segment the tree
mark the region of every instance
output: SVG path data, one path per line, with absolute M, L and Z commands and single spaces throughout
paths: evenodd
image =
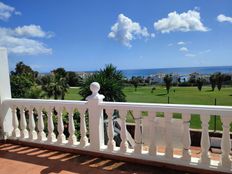
M 67 74 L 64 68 L 59 68 L 52 71 L 51 70 L 51 74 L 43 76 L 41 79 L 42 90 L 43 89 L 48 97 L 49 98 L 54 97 L 54 99 L 58 99 L 59 98 L 63 100 L 64 100 L 65 96 L 65 92 L 66 93 L 69 86 L 67 82 L 66 76 Z
M 40 98 L 42 94 L 41 93 L 42 91 L 37 90 L 36 93 L 34 89 L 37 88 L 36 79 L 38 75 L 38 73 L 37 71 L 33 71 L 30 66 L 26 65 L 22 62 L 20 62 L 16 64 L 16 67 L 14 71 L 11 71 L 10 76 L 11 87 L 12 97 L 17 98 L 32 98 L 30 97 L 36 98 Z
M 106 66 L 106 67 L 84 79 L 82 83 L 81 82 L 80 90 L 79 94 L 83 97 L 83 101 L 87 96 L 91 95 L 90 86 L 91 83 L 94 82 L 98 82 L 101 86 L 99 93 L 103 94 L 105 97 L 105 101 L 116 101 L 120 102 L 125 101 L 125 95 L 122 90 L 123 90 L 124 87 L 123 82 L 124 77 L 121 71 L 118 71 L 116 67 L 115 67 L 111 64 L 107 65 Z
M 173 79 L 171 74 L 166 74 L 163 80 L 164 80 L 165 85 L 166 87 L 167 93 L 168 95 L 172 84 L 172 81 Z
M 210 81 L 211 86 L 212 90 L 213 91 L 214 91 L 217 83 L 217 78 L 215 74 L 212 74 L 209 79 Z
M 139 78 L 134 76 L 131 78 L 131 85 L 132 83 L 136 92 L 137 90 L 137 89 L 139 82 Z
M 220 91 L 222 87 L 222 85 L 224 78 L 223 74 L 221 74 L 220 72 L 215 74 L 216 78 L 217 86 L 218 90 Z
M 81 78 L 79 75 L 72 71 L 68 71 L 70 72 L 67 72 L 66 76 L 67 82 L 69 86 L 76 86 L 80 85 L 82 79 Z
M 197 86 L 199 91 L 203 90 L 202 89 L 203 83 L 203 79 L 202 78 L 198 78 L 196 81 Z

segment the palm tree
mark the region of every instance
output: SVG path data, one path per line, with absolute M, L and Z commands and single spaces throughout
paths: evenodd
M 166 74 L 163 80 L 164 80 L 167 92 L 168 95 L 172 84 L 172 81 L 173 79 L 171 74 Z
M 83 97 L 83 101 L 87 96 L 91 95 L 91 92 L 89 88 L 91 83 L 95 81 L 96 82 L 98 82 L 101 86 L 99 93 L 103 94 L 105 97 L 105 101 L 125 101 L 125 95 L 122 90 L 123 90 L 124 87 L 123 82 L 124 77 L 121 71 L 118 71 L 116 67 L 115 68 L 112 64 L 108 64 L 104 69 L 102 69 L 99 71 L 88 77 L 81 83 L 80 90 L 79 94 Z

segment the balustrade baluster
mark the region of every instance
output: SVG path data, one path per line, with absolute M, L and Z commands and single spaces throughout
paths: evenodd
M 37 132 L 35 130 L 35 126 L 34 113 L 33 109 L 35 108 L 31 107 L 29 109 L 29 130 L 30 128 L 29 134 L 29 138 L 30 140 L 34 140 L 37 139 Z
M 44 126 L 43 111 L 42 113 L 43 108 L 41 107 L 39 107 L 37 111 L 38 113 L 38 121 L 37 126 L 39 131 L 38 134 L 38 141 L 45 141 L 46 139 L 46 135 L 44 131 Z
M 141 124 L 141 118 L 142 120 L 141 113 L 141 112 L 136 110 L 134 112 L 133 110 L 133 115 L 135 119 L 135 142 L 134 153 L 137 154 L 141 154 L 142 150 L 142 142 L 143 144 L 142 139 Z
M 191 114 L 187 113 L 182 113 L 183 127 L 183 138 L 182 136 L 183 150 L 182 148 L 183 153 L 182 160 L 187 161 L 185 162 L 189 162 L 191 161 L 190 148 L 191 144 L 190 129 L 189 131 L 190 122 Z
M 67 108 L 69 120 L 69 125 L 68 123 L 69 127 L 68 128 L 69 132 L 68 143 L 70 145 L 75 145 L 77 142 L 77 138 L 75 134 L 75 129 L 73 117 L 73 108 L 69 107 L 71 108 Z
M 25 108 L 23 105 L 20 109 L 20 124 L 21 134 L 21 138 L 26 139 L 24 138 L 28 138 L 28 134 L 27 125 L 25 114 Z
M 81 135 L 80 144 L 83 148 L 84 147 L 87 145 L 88 141 L 88 139 L 86 135 L 87 131 L 86 126 L 85 114 L 86 110 L 85 108 L 79 108 L 78 111 L 79 109 L 80 117 L 80 129 Z
M 113 151 L 115 146 L 114 135 L 113 119 L 113 113 L 114 113 L 113 109 L 106 109 L 106 111 L 108 118 L 108 149 L 109 151 Z
M 210 115 L 203 114 L 205 115 L 201 115 L 202 128 L 201 143 L 201 163 L 204 164 L 209 165 L 210 163 L 209 155 L 208 152 L 209 154 L 210 143 L 209 139 L 208 126 L 209 126 L 208 124 L 210 117 Z
M 12 121 L 13 128 L 12 137 L 15 138 L 20 137 L 20 133 L 19 124 L 18 118 L 16 112 L 16 108 L 14 105 L 11 109 L 12 113 L 12 118 L 13 116 Z
M 221 164 L 222 166 L 230 169 L 231 167 L 230 153 L 231 149 L 230 131 L 231 116 L 232 115 L 222 115 L 221 118 L 222 122 L 223 132 L 221 144 L 222 155 L 221 156 Z
M 126 132 L 127 132 L 126 124 L 127 110 L 120 110 L 119 115 L 120 115 L 121 123 L 121 133 L 120 131 L 121 141 L 122 139 L 120 146 L 120 151 L 124 153 L 127 152 L 128 147 L 127 136 Z
M 58 134 L 59 132 L 57 139 L 57 143 L 60 144 L 64 143 L 66 142 L 66 138 L 63 132 L 64 132 L 63 117 L 63 112 L 62 108 L 59 108 L 58 111 L 58 126 L 57 124 L 58 128 L 57 127 L 58 131 Z
M 49 107 L 48 109 L 47 107 L 48 115 L 48 135 L 47 140 L 50 144 L 51 143 L 58 141 L 56 140 L 56 136 L 54 132 L 54 128 L 53 117 L 53 107 Z
M 152 155 L 156 155 L 157 150 L 156 145 L 156 131 L 157 121 L 155 120 L 156 114 L 156 112 L 148 112 L 149 126 L 149 138 L 150 136 L 149 140 L 150 138 L 149 149 L 149 154 Z
M 172 123 L 171 125 L 172 115 L 173 117 L 172 113 L 166 112 L 165 113 L 165 128 L 166 132 L 165 139 L 166 146 L 165 151 L 165 156 L 167 159 L 171 159 L 173 158 L 173 154 L 172 139 Z

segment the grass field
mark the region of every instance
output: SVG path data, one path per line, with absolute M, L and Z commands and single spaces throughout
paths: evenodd
M 145 86 L 143 87 L 138 87 L 136 92 L 133 87 L 126 87 L 124 90 L 126 97 L 127 102 L 131 102 L 154 103 L 168 103 L 168 95 L 170 103 L 175 104 L 192 104 L 211 105 L 215 105 L 215 97 L 216 99 L 216 104 L 219 105 L 232 106 L 232 88 L 230 87 L 224 88 L 220 91 L 216 90 L 212 92 L 210 87 L 203 87 L 202 91 L 198 91 L 196 87 L 175 87 L 171 88 L 170 94 L 167 94 L 165 88 L 161 86 L 156 87 L 153 93 L 151 92 L 152 86 Z M 66 95 L 65 99 L 72 100 L 81 100 L 82 98 L 78 93 L 80 88 L 70 88 Z M 199 115 L 192 115 L 190 126 L 192 128 L 197 128 L 195 129 L 201 128 Z M 216 122 L 216 126 L 217 130 L 222 130 L 220 117 L 215 117 L 217 118 Z M 212 129 L 214 128 L 214 117 L 212 116 L 209 124 L 210 124 L 209 128 Z M 134 122 L 133 118 L 129 115 L 128 116 L 127 122 Z M 173 117 L 181 117 L 180 114 L 175 113 Z M 161 112 L 158 116 L 162 116 Z

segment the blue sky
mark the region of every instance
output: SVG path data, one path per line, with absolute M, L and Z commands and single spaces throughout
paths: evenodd
M 9 54 L 9 63 L 11 70 L 18 61 L 23 61 L 34 69 L 43 72 L 48 72 L 53 69 L 59 67 L 63 67 L 68 70 L 80 71 L 91 70 L 97 70 L 104 67 L 107 64 L 112 63 L 120 69 L 138 69 L 176 67 L 215 66 L 232 65 L 232 1 L 228 0 L 206 0 L 202 1 L 198 0 L 155 0 L 104 0 L 94 1 L 88 0 L 82 1 L 71 0 L 67 1 L 63 0 L 43 0 L 37 1 L 23 0 L 17 1 L 9 0 L 5 0 L 0 2 L 0 46 L 8 48 Z

